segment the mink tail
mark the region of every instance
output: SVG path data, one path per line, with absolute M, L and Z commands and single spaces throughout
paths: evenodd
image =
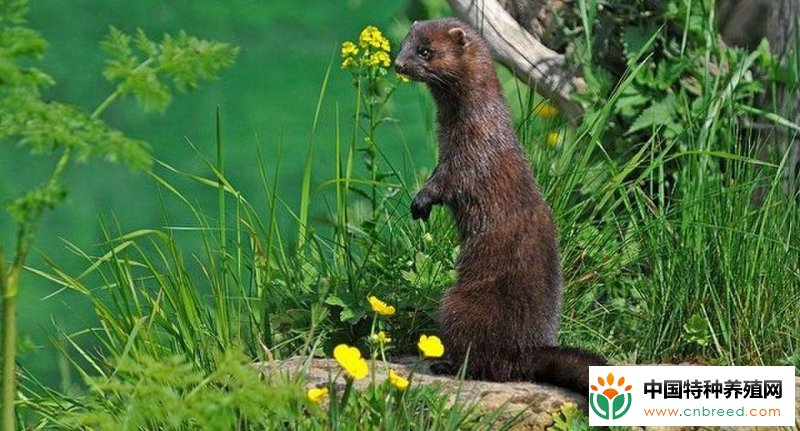
M 535 353 L 533 366 L 534 380 L 548 383 L 575 391 L 588 397 L 589 389 L 589 366 L 600 366 L 607 365 L 607 361 L 599 355 L 576 348 L 560 346 L 549 346 L 538 348 Z

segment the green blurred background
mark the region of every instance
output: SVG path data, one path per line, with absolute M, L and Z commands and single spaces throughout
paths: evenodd
M 99 45 L 112 25 L 130 34 L 140 27 L 152 38 L 182 30 L 197 37 L 231 43 L 242 48 L 237 63 L 218 80 L 187 94 L 179 95 L 163 114 L 144 113 L 131 98 L 115 104 L 103 117 L 130 137 L 148 141 L 156 158 L 185 171 L 208 176 L 201 156 L 186 143 L 189 139 L 202 155 L 214 155 L 214 109 L 220 105 L 228 176 L 250 201 L 266 210 L 262 181 L 259 176 L 257 149 L 261 150 L 269 175 L 273 175 L 276 159 L 280 153 L 279 193 L 292 209 L 297 207 L 304 159 L 311 139 L 311 125 L 326 69 L 331 66 L 331 76 L 314 140 L 313 185 L 332 177 L 336 110 L 339 105 L 343 139 L 348 139 L 352 132 L 353 90 L 349 74 L 339 69 L 339 48 L 342 40 L 355 39 L 364 26 L 373 24 L 387 32 L 396 46 L 406 2 L 386 0 L 296 2 L 292 1 L 158 1 L 82 0 L 78 1 L 34 0 L 30 2 L 30 24 L 50 42 L 49 50 L 38 66 L 58 81 L 46 97 L 74 104 L 90 112 L 114 89 L 102 76 L 104 55 Z M 163 227 L 162 206 L 170 212 L 170 225 L 195 224 L 188 214 L 181 215 L 177 200 L 162 193 L 148 174 L 131 172 L 118 165 L 95 161 L 70 167 L 64 180 L 70 193 L 67 202 L 47 214 L 29 266 L 43 268 L 48 258 L 69 273 L 78 274 L 87 266 L 83 259 L 68 251 L 66 241 L 97 253 L 103 237 L 101 224 L 118 225 L 121 231 Z M 22 282 L 19 314 L 22 345 L 21 364 L 48 384 L 57 385 L 61 377 L 54 342 L 57 326 L 68 332 L 93 325 L 92 311 L 76 296 L 28 272 Z M 399 121 L 382 126 L 381 149 L 394 166 L 409 177 L 422 167 L 433 165 L 432 107 L 423 87 L 410 83 L 398 89 L 389 113 Z M 2 166 L 0 192 L 3 203 L 46 179 L 55 161 L 52 157 L 31 157 L 26 150 L 4 142 L 0 147 Z M 216 191 L 186 182 L 178 186 L 214 215 Z M 14 226 L 4 212 L 1 231 L 4 250 L 14 245 Z M 315 199 L 312 216 L 318 219 L 326 214 L 325 194 Z M 285 212 L 280 222 L 284 226 L 292 222 Z

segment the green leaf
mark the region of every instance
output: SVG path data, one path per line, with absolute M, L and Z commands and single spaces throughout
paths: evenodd
M 335 295 L 331 294 L 325 299 L 325 303 L 329 305 L 339 306 L 341 307 L 345 307 L 347 306 L 344 300 L 341 298 Z
M 19 27 L 7 27 L 0 30 L 0 106 L 4 105 L 8 106 L 12 102 L 2 99 L 15 95 L 26 94 L 32 96 L 37 96 L 41 87 L 52 85 L 52 78 L 35 68 L 27 66 L 28 60 L 42 57 L 47 47 L 47 43 L 38 32 L 27 28 Z
M 336 295 L 331 294 L 325 299 L 325 303 L 329 305 L 341 307 L 340 316 L 339 315 L 341 322 L 356 323 L 365 315 L 363 308 L 358 305 L 359 303 L 355 298 L 351 297 L 344 299 Z
M 619 114 L 628 117 L 634 117 L 639 111 L 639 107 L 649 102 L 650 98 L 646 95 L 641 93 L 641 92 L 637 85 L 629 85 L 621 93 L 616 105 L 616 109 Z
M 202 40 L 182 32 L 176 37 L 165 35 L 160 48 L 162 53 L 159 59 L 160 67 L 173 81 L 177 89 L 182 91 L 187 89 L 196 87 L 200 82 L 217 78 L 220 71 L 232 65 L 238 54 L 238 49 L 224 43 Z
M 66 191 L 60 185 L 54 184 L 36 188 L 27 192 L 22 196 L 12 201 L 6 208 L 9 214 L 20 224 L 27 224 L 35 215 L 40 214 L 45 210 L 53 207 L 64 199 L 66 195 Z
M 340 314 L 340 320 L 343 322 L 350 322 L 358 319 L 354 310 L 349 307 L 345 306 L 342 310 Z
M 108 55 L 114 59 L 127 61 L 128 59 L 136 61 L 131 48 L 131 37 L 116 28 L 111 26 L 109 30 L 109 33 L 101 44 L 101 46 Z
M 688 342 L 696 344 L 702 347 L 707 346 L 711 339 L 711 333 L 709 328 L 709 324 L 705 318 L 699 314 L 693 314 L 683 326 L 685 336 Z
M 573 403 L 566 403 L 561 408 L 553 417 L 554 424 L 551 429 L 557 431 L 589 431 L 588 417 Z
M 638 55 L 645 47 L 650 39 L 659 28 L 651 24 L 644 26 L 638 26 L 628 27 L 623 30 L 621 37 L 624 55 L 629 64 L 635 62 Z
M 610 73 L 609 73 L 601 67 L 589 67 L 587 66 L 583 68 L 583 74 L 587 87 L 588 92 L 598 95 L 606 95 L 611 89 L 614 81 Z
M 659 63 L 656 69 L 655 82 L 654 81 L 655 87 L 661 90 L 666 90 L 672 86 L 676 81 L 692 63 L 692 60 L 688 59 L 684 59 L 676 62 L 663 62 Z
M 626 133 L 631 134 L 638 131 L 651 128 L 657 126 L 664 126 L 673 121 L 676 111 L 676 105 L 674 96 L 670 94 L 662 100 L 652 105 L 643 111 L 635 120 Z
M 11 102 L 0 104 L 0 138 L 17 138 L 22 145 L 29 146 L 34 153 L 49 153 L 61 148 L 69 147 L 74 150 L 79 160 L 100 157 L 113 162 L 119 161 L 138 169 L 148 169 L 152 163 L 145 142 L 129 138 L 100 120 L 92 118 L 71 106 L 54 102 L 46 103 L 29 95 L 28 97 L 20 96 L 7 99 Z
M 129 76 L 122 87 L 125 93 L 132 93 L 135 97 L 142 108 L 148 111 L 153 111 L 162 112 L 171 104 L 172 96 L 168 88 L 159 78 L 156 70 L 150 67 L 139 67 Z
M 12 27 L 8 28 L 4 28 L 0 35 L 0 51 L 4 57 L 13 59 L 16 58 L 37 58 L 44 54 L 47 47 L 47 43 L 40 33 L 32 29 L 21 27 Z
M 175 89 L 182 91 L 194 88 L 204 81 L 215 79 L 222 70 L 232 65 L 238 53 L 238 49 L 227 44 L 199 39 L 182 32 L 176 37 L 165 35 L 161 43 L 157 43 L 148 38 L 145 32 L 141 29 L 132 37 L 111 26 L 109 34 L 101 45 L 108 55 L 103 75 L 110 81 L 116 84 L 123 95 L 132 94 L 143 109 L 153 111 L 164 111 L 172 101 L 171 88 L 165 82 L 168 77 Z
M 142 29 L 137 29 L 136 40 L 135 40 L 137 49 L 143 53 L 147 58 L 155 58 L 158 54 L 159 49 L 157 44 L 149 39 L 146 34 Z

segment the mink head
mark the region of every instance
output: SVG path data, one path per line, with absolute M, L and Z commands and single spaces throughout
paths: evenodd
M 395 61 L 395 68 L 397 72 L 407 76 L 413 80 L 427 83 L 434 86 L 452 87 L 469 78 L 471 74 L 479 73 L 478 69 L 487 67 L 491 68 L 491 57 L 481 37 L 465 23 L 457 19 L 450 18 L 430 21 L 415 22 L 403 42 L 399 53 Z

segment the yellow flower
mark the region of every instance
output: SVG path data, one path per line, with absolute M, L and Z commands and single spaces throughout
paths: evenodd
M 438 358 L 442 356 L 444 352 L 444 347 L 440 339 L 436 336 L 431 336 L 421 335 L 418 343 L 418 347 L 422 353 L 424 357 L 433 358 Z
M 393 369 L 389 371 L 388 379 L 391 384 L 397 388 L 402 391 L 407 389 L 410 383 L 407 379 L 394 372 Z
M 342 63 L 341 68 L 344 69 L 354 68 L 358 66 L 358 62 L 352 57 L 348 57 L 344 59 Z
M 370 338 L 370 340 L 374 343 L 386 344 L 391 343 L 392 339 L 383 331 L 379 331 L 377 334 L 373 334 Z
M 324 398 L 328 396 L 329 391 L 327 387 L 315 388 L 308 389 L 307 394 L 307 399 L 313 403 L 318 403 Z
M 389 40 L 385 38 L 377 27 L 373 26 L 367 26 L 361 31 L 359 38 L 359 45 L 364 48 L 370 47 L 389 52 L 390 50 Z
M 377 313 L 383 315 L 391 315 L 395 314 L 395 307 L 387 304 L 374 296 L 370 296 L 368 299 L 370 303 L 372 310 Z
M 555 106 L 550 103 L 543 103 L 538 105 L 534 109 L 533 113 L 541 118 L 545 119 L 549 119 L 553 118 L 558 115 L 558 110 Z
M 391 62 L 390 58 L 387 52 L 381 51 L 377 51 L 371 54 L 370 54 L 367 61 L 367 65 L 371 67 L 380 66 L 385 68 L 389 66 Z
M 342 58 L 352 57 L 357 55 L 359 51 L 358 47 L 353 42 L 349 41 L 345 41 L 342 45 L 341 50 L 341 54 Z
M 411 80 L 408 76 L 403 74 L 397 73 L 398 80 L 402 83 L 407 83 L 411 81 Z
M 361 379 L 367 376 L 368 372 L 368 368 L 366 360 L 362 357 L 358 348 L 349 346 L 345 344 L 340 344 L 334 349 L 333 354 L 334 357 L 341 367 L 354 379 Z
M 555 146 L 560 143 L 562 139 L 562 134 L 559 132 L 554 132 L 556 131 L 548 133 L 546 140 L 547 138 L 547 143 L 552 146 Z

